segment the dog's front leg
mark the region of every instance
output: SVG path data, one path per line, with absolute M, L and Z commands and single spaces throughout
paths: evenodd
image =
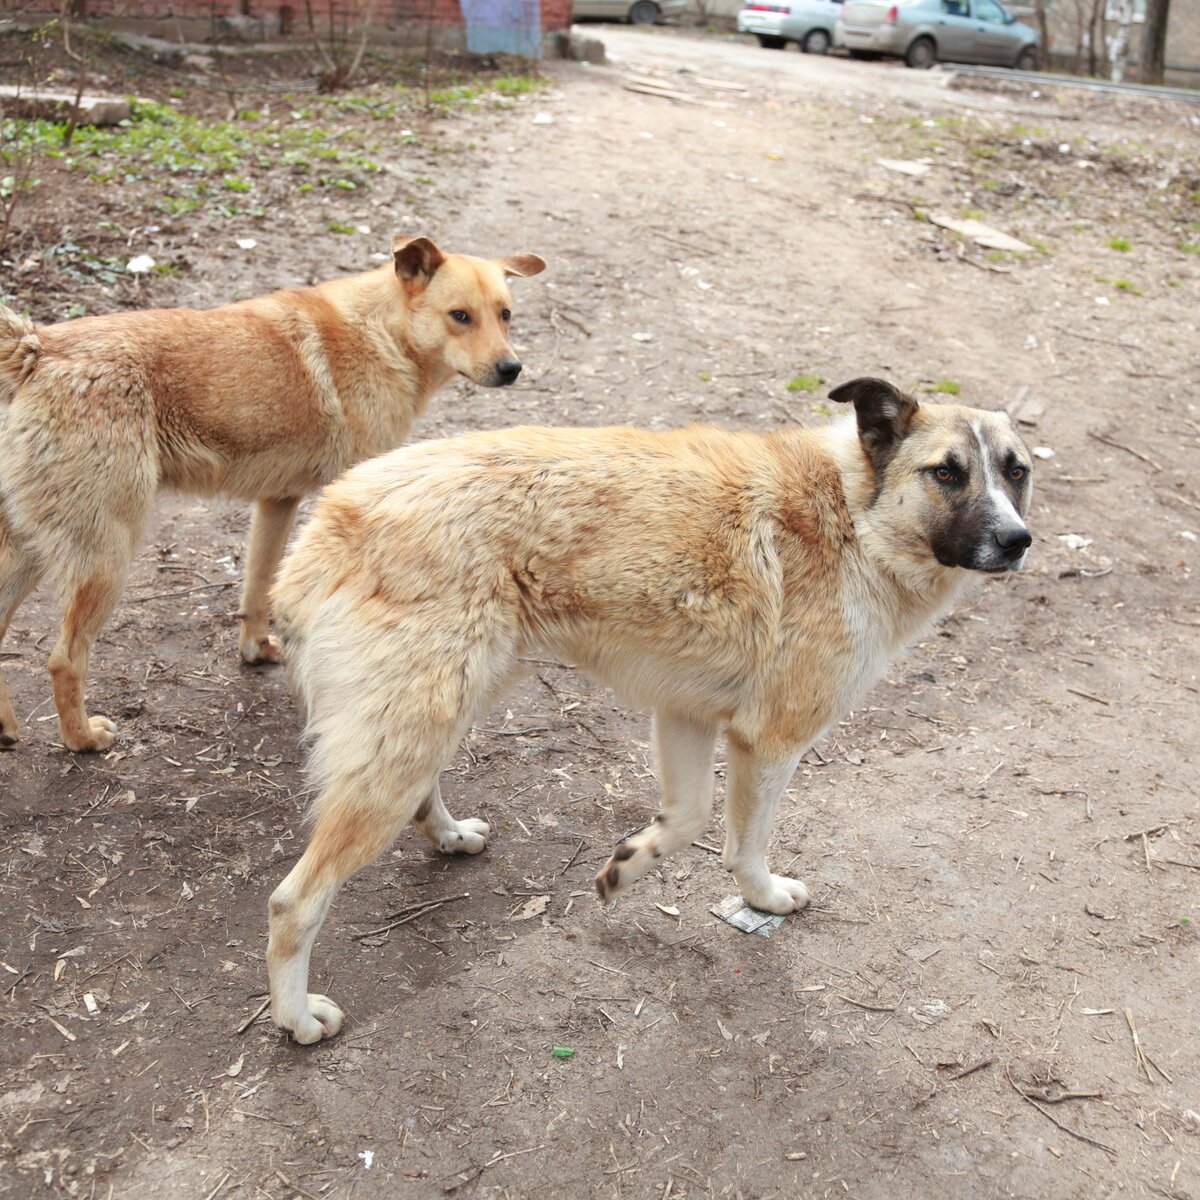
M 703 832 L 710 818 L 713 790 L 713 755 L 717 728 L 658 708 L 654 718 L 654 739 L 663 808 L 650 825 L 625 837 L 595 879 L 597 890 L 602 900 L 612 900 L 619 891 L 643 875 L 667 855 L 687 846 Z
M 247 551 L 245 577 L 240 609 L 239 650 L 244 661 L 251 664 L 278 661 L 280 650 L 279 643 L 269 632 L 269 594 L 284 552 L 300 498 L 258 500 L 254 505 Z
M 777 804 L 798 764 L 800 754 L 782 760 L 770 761 L 729 742 L 726 796 L 726 838 L 723 857 L 724 866 L 732 872 L 745 901 L 754 909 L 786 915 L 808 904 L 808 890 L 801 881 L 769 873 L 765 855 Z

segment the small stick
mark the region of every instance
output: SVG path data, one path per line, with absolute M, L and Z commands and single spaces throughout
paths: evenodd
M 886 1013 L 893 1013 L 897 1010 L 895 1006 L 879 1006 L 860 1001 L 843 994 L 839 993 L 840 998 L 853 1005 L 868 1011 Z
M 1117 1157 L 1116 1149 L 1068 1126 L 1059 1121 L 1054 1115 L 1043 1108 L 1020 1088 L 1012 1078 L 1011 1074 L 1006 1071 L 1010 1084 L 1017 1093 L 1028 1103 L 1065 1133 L 1077 1139 L 1101 1149 Z
M 1141 461 L 1153 467 L 1155 471 L 1161 471 L 1163 467 L 1154 460 L 1134 448 L 1097 433 L 1089 430 L 1087 435 L 1104 444 L 1125 451 Z
M 1162 859 L 1163 862 L 1188 868 L 1195 870 L 1200 870 L 1200 864 L 1188 862 L 1182 860 L 1168 859 Z
M 1152 873 L 1152 868 L 1149 845 L 1147 835 L 1143 832 L 1141 838 L 1144 854 L 1146 867 L 1148 874 Z
M 236 1034 L 242 1034 L 266 1011 L 270 1004 L 271 1000 L 269 994 L 256 1010 L 237 1027 Z
M 692 842 L 691 845 L 710 853 L 720 855 L 722 852 L 720 848 L 711 845 L 697 840 Z
M 560 877 L 565 874 L 568 869 L 572 866 L 582 849 L 585 843 L 585 839 L 581 838 L 579 843 L 575 850 L 566 863 L 560 872 Z
M 445 904 L 470 897 L 468 892 L 432 902 L 402 918 L 377 928 L 353 935 L 352 940 L 362 940 L 368 937 L 386 932 L 403 925 Z
M 1136 1057 L 1146 1074 L 1149 1081 L 1152 1085 L 1154 1081 L 1149 1069 L 1151 1067 L 1170 1083 L 1174 1083 L 1172 1077 L 1161 1068 L 1145 1052 L 1141 1044 L 1139 1035 L 1135 1026 L 1131 1009 L 1127 1007 L 1124 1011 L 1132 1036 Z
M 1145 1074 L 1149 1083 L 1153 1084 L 1154 1080 L 1140 1043 L 1140 1038 L 1135 1025 L 1131 1009 L 1126 1007 L 1124 1011 L 1128 1026 L 1130 1030 L 1137 1062 Z
M 214 590 L 223 590 L 236 586 L 233 581 L 202 585 L 182 590 L 159 592 L 129 598 L 129 603 L 139 603 L 161 598 L 180 597 L 199 592 Z
M 231 1176 L 232 1172 L 227 1171 L 221 1180 L 204 1198 L 204 1200 L 213 1200 L 223 1188 Z
M 1108 700 L 1075 688 L 1068 687 L 1066 690 L 1071 693 L 1105 706 L 1110 706 L 1110 701 Z
M 960 1080 L 976 1072 L 992 1065 L 994 1060 L 990 1057 L 986 1057 L 971 1065 L 947 1077 L 952 1081 Z

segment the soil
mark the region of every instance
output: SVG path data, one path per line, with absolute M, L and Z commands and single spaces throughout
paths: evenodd
M 825 386 L 868 373 L 985 408 L 1019 404 L 1038 461 L 1029 569 L 985 586 L 915 647 L 800 767 L 776 824 L 771 865 L 806 879 L 814 902 L 765 937 L 743 934 L 709 913 L 732 889 L 716 854 L 722 822 L 605 911 L 590 884 L 616 839 L 656 811 L 647 720 L 568 668 L 549 661 L 471 734 L 443 781 L 450 811 L 491 821 L 493 841 L 477 860 L 441 859 L 411 833 L 343 890 L 315 947 L 313 984 L 348 1010 L 342 1036 L 313 1048 L 293 1046 L 262 1015 L 267 898 L 305 844 L 300 722 L 279 669 L 239 667 L 232 625 L 247 514 L 236 504 L 165 495 L 90 669 L 89 706 L 118 720 L 122 737 L 104 757 L 74 756 L 57 744 L 44 662 L 55 633 L 56 599 L 44 588 L 19 611 L 2 655 L 25 740 L 0 758 L 2 1195 L 14 1197 L 785 1197 L 1200 1196 L 1200 1046 L 1197 1042 L 1197 597 L 1200 172 L 1196 107 L 1025 89 L 959 91 L 887 65 L 818 60 L 712 39 L 605 30 L 626 69 L 553 65 L 548 87 L 503 100 L 490 87 L 428 113 L 377 80 L 355 94 L 394 105 L 384 113 L 270 95 L 247 129 L 324 121 L 383 166 L 350 188 L 299 189 L 292 167 L 246 162 L 244 209 L 156 213 L 161 187 L 140 168 L 109 175 L 47 159 L 0 268 L 9 300 L 43 320 L 146 304 L 206 304 L 368 267 L 395 231 L 427 232 L 452 250 L 543 253 L 550 271 L 516 286 L 517 342 L 529 370 L 515 390 L 445 389 L 416 433 L 422 438 L 522 422 L 674 426 L 700 420 L 753 430 L 826 419 Z M 922 219 L 932 212 L 975 216 L 1035 246 L 1029 255 L 993 254 Z M 146 66 L 137 90 L 211 114 L 220 98 Z M 626 91 L 624 76 L 655 73 L 699 104 Z M 122 259 L 145 252 L 172 273 L 125 274 Z M 919 178 L 881 168 L 877 158 L 930 160 Z

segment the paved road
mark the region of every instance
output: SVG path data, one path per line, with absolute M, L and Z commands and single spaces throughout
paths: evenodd
M 985 91 L 947 90 L 954 72 L 939 67 L 929 71 L 910 70 L 898 62 L 861 62 L 834 55 L 822 56 L 804 54 L 790 47 L 783 51 L 771 51 L 731 37 L 695 36 L 668 29 L 595 24 L 577 27 L 579 34 L 600 38 L 613 65 L 639 72 L 657 71 L 670 74 L 685 70 L 784 92 L 840 91 L 853 98 L 888 96 L 921 103 L 963 109 L 1012 113 L 1040 102 L 1031 94 L 1039 89 L 1029 84 L 1028 94 L 999 95 Z

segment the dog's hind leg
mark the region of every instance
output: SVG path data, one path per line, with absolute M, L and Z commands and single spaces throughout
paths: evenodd
M 240 607 L 239 651 L 244 661 L 250 664 L 279 661 L 280 644 L 269 632 L 269 597 L 289 536 L 300 498 L 258 500 L 254 505 L 246 557 L 245 577 Z
M 478 818 L 453 819 L 441 799 L 440 785 L 436 783 L 422 802 L 413 819 L 414 826 L 440 851 L 447 854 L 478 854 L 485 848 L 490 830 L 488 823 Z
M 777 805 L 798 764 L 799 754 L 780 761 L 765 761 L 749 749 L 739 747 L 731 741 L 729 745 L 726 794 L 726 838 L 722 862 L 733 874 L 745 901 L 753 908 L 778 914 L 788 914 L 808 904 L 808 891 L 801 881 L 769 873 L 765 856 Z
M 411 819 L 432 782 L 427 777 L 398 795 L 382 796 L 376 787 L 386 790 L 386 779 L 378 782 L 351 776 L 335 782 L 317 802 L 318 813 L 312 837 L 303 856 L 270 897 L 270 933 L 267 954 L 273 1021 L 304 1045 L 335 1035 L 342 1028 L 343 1012 L 332 1000 L 307 992 L 310 956 L 313 944 L 335 895 L 345 881 L 384 851 Z
M 48 663 L 62 741 L 72 751 L 99 751 L 109 748 L 114 741 L 116 726 L 109 718 L 97 715 L 89 717 L 84 706 L 84 688 L 92 646 L 98 633 L 114 607 L 122 589 L 126 563 L 91 561 L 84 570 L 73 571 L 63 585 L 64 611 L 59 640 L 51 654 Z
M 0 646 L 16 610 L 37 584 L 43 572 L 36 558 L 19 546 L 0 512 Z M 10 749 L 18 740 L 18 722 L 7 691 L 2 671 L 0 671 L 0 750 Z
M 601 900 L 612 900 L 619 891 L 643 875 L 667 855 L 687 846 L 702 833 L 709 821 L 714 787 L 713 762 L 716 727 L 657 708 L 654 719 L 654 738 L 663 808 L 651 824 L 625 837 L 594 880 Z

